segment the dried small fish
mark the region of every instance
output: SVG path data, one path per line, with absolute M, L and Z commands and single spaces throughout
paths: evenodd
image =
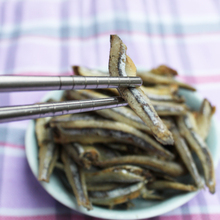
M 114 158 L 121 156 L 120 152 L 119 152 L 116 150 L 112 149 L 108 147 L 107 148 L 105 144 L 94 144 L 94 148 L 99 152 L 99 156 L 98 161 L 103 161 Z
M 68 193 L 73 194 L 73 191 L 71 186 L 67 179 L 64 169 L 64 165 L 62 163 L 63 167 L 63 168 L 60 169 L 60 167 L 55 167 L 58 169 L 55 169 L 55 173 L 56 171 L 55 175 L 57 175 L 60 181 L 65 188 L 65 189 L 67 192 Z
M 137 155 L 133 156 L 128 155 L 130 156 L 122 156 L 103 161 L 97 162 L 96 165 L 102 167 L 109 167 L 119 165 L 133 165 L 143 167 L 148 169 L 151 170 L 167 174 L 171 176 L 179 176 L 184 174 L 186 172 L 185 171 L 184 167 L 177 163 L 176 162 L 166 161 L 161 160 L 147 156 L 141 156 Z
M 107 72 L 102 71 L 88 68 L 83 66 L 72 66 L 72 69 L 75 75 L 82 76 L 109 76 L 109 73 Z M 117 90 L 118 89 L 113 88 L 109 88 L 107 89 L 99 89 L 95 90 L 98 91 L 103 94 L 105 94 L 105 92 L 114 94 L 118 96 L 119 94 Z
M 118 187 L 124 186 L 126 184 L 116 183 L 96 183 L 98 182 L 93 183 L 87 182 L 86 185 L 87 190 L 90 191 L 106 191 L 114 189 Z M 64 172 L 64 165 L 62 163 L 58 162 L 57 162 L 55 166 L 58 169 L 57 172 L 59 171 L 59 178 L 60 178 L 62 182 L 69 191 L 72 192 L 72 188 L 65 175 L 62 174 L 66 174 Z
M 71 144 L 67 144 L 63 145 L 63 147 L 71 158 L 79 165 L 84 168 L 89 169 L 94 161 L 97 161 L 100 156 L 98 150 L 92 146 L 87 145 L 85 146 L 84 146 L 78 143 L 69 143 Z
M 170 152 L 166 150 L 157 142 L 149 136 L 132 127 L 125 124 L 119 122 L 115 122 L 107 120 L 85 120 L 83 117 L 75 120 L 63 122 L 58 122 L 54 121 L 50 123 L 50 126 L 53 127 L 54 133 L 54 137 L 55 141 L 59 143 L 63 143 L 78 142 L 82 144 L 105 143 L 115 143 L 115 142 L 131 144 L 149 152 L 154 153 L 159 156 L 169 159 L 173 159 L 174 155 Z
M 200 111 L 196 114 L 196 118 L 197 126 L 199 129 L 197 129 L 197 133 L 203 138 L 204 141 L 207 138 L 209 131 L 212 117 L 215 112 L 216 108 L 213 106 L 211 104 L 207 99 L 204 99 L 202 104 L 200 108 Z
M 205 181 L 205 182 L 211 193 L 215 193 L 215 186 L 216 182 L 215 181 L 215 177 L 214 166 L 211 154 L 206 144 L 203 140 L 197 133 L 193 127 L 193 126 L 190 120 L 190 113 L 187 114 L 179 117 L 178 116 L 178 121 L 177 119 L 179 129 L 181 134 L 184 136 L 192 149 L 197 155 L 202 165 L 204 173 Z
M 112 190 L 116 188 L 118 188 L 124 186 L 124 184 L 118 183 L 106 183 L 100 182 L 102 183 L 87 183 L 87 190 L 90 191 L 107 191 Z
M 189 149 L 185 141 L 181 136 L 175 125 L 173 123 L 173 127 L 171 129 L 172 134 L 173 134 L 175 146 L 183 162 L 190 173 L 198 188 L 203 188 L 204 186 L 203 180 L 202 180 L 200 176 L 193 158 Z
M 50 176 L 55 166 L 58 156 L 58 147 L 52 142 L 50 142 L 39 148 L 39 165 L 38 176 L 38 180 L 41 181 L 49 182 Z
M 63 163 L 59 162 L 56 162 L 55 167 L 56 168 L 60 170 L 63 170 L 64 172 L 64 167 Z
M 154 191 L 153 190 L 149 190 L 145 187 L 144 186 L 141 190 L 141 198 L 145 199 L 146 200 L 164 200 L 164 197 L 163 197 L 159 195 L 154 194 Z
M 158 141 L 164 144 L 173 144 L 173 140 L 172 135 L 169 131 L 166 126 L 161 120 L 151 104 L 149 99 L 141 89 L 142 88 L 120 88 L 119 86 L 118 90 L 122 97 L 127 101 L 129 105 L 135 112 L 150 128 L 153 134 Z M 134 64 L 130 58 L 126 54 L 126 47 L 123 43 L 121 39 L 116 35 L 111 35 L 111 45 L 109 63 L 109 72 L 111 76 L 132 76 L 136 75 L 136 68 Z
M 72 66 L 73 71 L 75 75 L 84 76 L 108 76 L 110 75 L 106 72 L 98 70 L 90 69 L 83 66 Z
M 89 196 L 91 201 L 93 204 L 109 206 L 112 207 L 118 204 L 124 203 L 132 199 L 139 197 L 141 190 L 144 187 L 145 183 L 146 182 L 141 182 L 134 184 L 124 187 L 117 188 L 109 191 L 95 191 L 89 192 Z
M 59 123 L 64 123 L 72 121 L 83 120 L 101 120 L 104 118 L 100 116 L 93 113 L 81 113 L 79 114 L 65 115 L 53 117 L 50 121 L 49 125 Z
M 47 125 L 50 122 L 51 118 L 49 117 L 45 117 L 47 118 L 40 118 L 36 120 L 35 127 L 35 131 L 38 144 L 39 147 L 44 146 L 45 143 L 50 142 L 51 142 L 52 138 L 52 136 L 51 131 Z
M 172 189 L 186 191 L 195 191 L 198 189 L 195 186 L 191 185 L 186 185 L 182 183 L 173 182 L 162 180 L 158 181 L 155 181 L 147 184 L 147 188 L 150 189 L 157 190 Z
M 136 148 L 133 146 L 128 144 L 114 143 L 110 143 L 106 144 L 106 146 L 112 149 L 122 152 L 131 152 L 129 151 L 133 152 Z
M 136 166 L 126 165 L 122 165 L 120 166 L 116 166 L 104 169 L 99 171 L 93 172 L 89 172 L 85 173 L 87 183 L 96 183 L 101 182 L 103 183 L 108 182 L 127 183 L 133 183 L 143 181 L 146 179 L 152 179 L 152 176 L 149 171 L 145 170 L 142 168 Z
M 84 145 L 77 143 L 70 143 L 72 144 L 67 144 L 63 146 L 70 157 L 82 167 L 87 168 L 85 169 L 90 169 L 91 165 L 96 162 L 98 161 L 102 161 L 120 156 L 121 156 L 119 152 L 115 150 L 111 149 L 107 147 L 102 144 L 95 144 L 94 146 L 90 145 Z
M 113 95 L 118 96 L 120 95 L 117 89 L 115 88 L 107 88 L 109 89 L 105 89 L 95 90 L 103 94 L 105 94 L 111 96 Z
M 176 95 L 178 91 L 179 88 L 178 85 L 172 84 L 168 85 L 162 85 L 148 86 L 144 86 L 142 87 L 143 89 L 146 93 L 146 94 L 151 93 L 149 94 L 160 95 Z
M 84 172 L 83 173 L 82 168 L 78 167 L 76 164 L 69 156 L 65 151 L 66 150 L 62 150 L 62 153 L 61 158 L 64 165 L 64 169 L 68 180 L 71 186 L 77 201 L 77 203 L 80 207 L 81 205 L 83 206 L 89 210 L 93 209 L 92 208 L 92 206 L 89 200 L 86 187 Z
M 45 126 L 49 119 L 47 118 L 41 118 L 36 120 L 36 123 L 35 128 L 37 140 L 38 140 L 39 150 L 38 156 L 39 160 L 38 179 L 40 181 L 42 181 L 49 182 L 50 176 L 55 166 L 58 156 L 58 148 L 54 143 L 51 129 Z
M 182 115 L 185 113 L 186 113 L 187 107 L 185 104 L 180 104 L 169 102 L 155 101 L 153 101 L 151 102 L 154 108 L 158 114 L 159 116 L 163 116 Z
M 176 94 L 172 94 L 170 91 L 170 94 L 165 94 L 157 92 L 153 93 L 152 91 L 155 91 L 149 87 L 142 86 L 141 88 L 143 91 L 148 97 L 151 101 L 172 102 L 184 102 L 184 98 Z
M 134 146 L 129 144 L 115 143 L 108 143 L 104 145 L 108 146 L 107 147 L 112 149 L 115 150 L 119 151 L 123 156 L 123 154 L 132 155 L 150 155 L 150 153 L 145 151 L 140 148 L 138 148 Z M 151 154 L 155 156 L 157 155 Z
M 166 180 L 174 182 L 177 182 L 176 178 L 172 177 L 171 176 L 164 173 L 163 173 L 152 171 L 152 175 L 158 180 Z
M 169 76 L 156 75 L 153 73 L 146 71 L 138 71 L 137 74 L 137 76 L 141 77 L 144 82 L 145 83 L 160 84 L 164 85 L 175 84 L 182 88 L 187 89 L 192 91 L 196 91 L 197 90 L 193 87 L 189 85 L 176 80 Z
M 176 76 L 178 75 L 177 71 L 165 65 L 161 65 L 156 68 L 151 69 L 150 72 L 157 75 L 168 76 Z

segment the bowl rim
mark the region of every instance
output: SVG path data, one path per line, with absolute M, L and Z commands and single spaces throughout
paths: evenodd
M 29 144 L 34 134 L 35 136 L 34 127 L 35 123 L 34 120 L 31 120 L 28 125 L 26 132 L 25 139 L 25 148 L 27 160 L 30 167 L 36 179 L 49 194 L 55 199 L 64 205 L 75 211 L 91 216 L 106 219 L 140 219 L 154 217 L 166 213 L 175 209 L 179 207 L 189 201 L 198 194 L 201 190 L 195 192 L 191 192 L 184 194 L 176 196 L 158 204 L 152 207 L 157 208 L 156 214 L 154 209 L 150 209 L 146 211 L 145 209 L 131 210 L 126 210 L 126 212 L 119 210 L 112 210 L 104 209 L 94 205 L 95 209 L 91 211 L 87 211 L 85 208 L 77 206 L 76 203 L 73 207 L 72 204 L 68 204 L 60 199 L 60 194 L 57 192 L 55 192 L 49 183 L 41 182 L 37 180 L 38 168 L 34 166 L 33 156 L 31 153 L 31 148 L 26 146 L 30 145 Z M 42 101 L 45 101 L 57 92 L 57 96 L 62 93 L 62 91 L 51 91 L 43 97 Z M 218 152 L 213 156 L 214 166 L 216 169 L 220 155 L 220 151 L 216 151 Z M 212 124 L 216 130 L 216 135 L 220 130 L 216 120 L 214 115 L 212 119 Z M 193 92 L 194 97 L 200 101 L 204 99 L 197 92 Z M 220 144 L 220 139 L 217 134 L 216 141 L 217 141 L 216 146 Z

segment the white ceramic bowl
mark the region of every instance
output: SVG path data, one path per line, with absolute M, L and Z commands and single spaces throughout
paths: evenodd
M 138 199 L 134 200 L 134 207 L 128 210 L 111 210 L 95 206 L 92 211 L 87 211 L 85 208 L 77 206 L 76 201 L 73 195 L 70 195 L 61 182 L 56 174 L 52 174 L 51 178 L 49 183 L 41 182 L 42 187 L 53 197 L 58 201 L 68 207 L 75 210 L 85 214 L 101 218 L 108 219 L 139 219 L 152 217 L 157 216 L 172 210 L 184 204 L 193 198 L 199 192 L 194 192 L 188 193 L 171 198 L 164 201 L 146 201 Z M 35 177 L 37 177 L 38 171 L 38 149 L 35 135 L 34 126 L 34 121 L 31 121 L 28 127 L 26 134 L 26 138 L 25 142 L 26 146 L 26 153 L 29 165 Z M 217 124 L 215 119 L 213 119 L 211 125 L 210 132 L 208 137 L 207 142 L 214 160 L 215 168 L 217 165 L 220 151 L 218 149 L 218 145 L 220 144 L 218 136 L 218 129 Z M 192 92 L 181 90 L 180 93 L 182 95 L 186 98 L 187 105 L 191 107 L 196 110 L 198 110 L 203 100 L 196 92 Z M 57 100 L 61 97 L 62 91 L 54 91 L 47 94 L 42 101 L 46 101 L 50 98 Z

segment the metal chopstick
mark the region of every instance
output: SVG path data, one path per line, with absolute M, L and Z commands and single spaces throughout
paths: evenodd
M 28 105 L 24 106 L 20 106 L 4 107 L 0 108 L 0 123 L 15 121 L 40 118 L 46 117 L 50 117 L 68 114 L 78 113 L 98 110 L 118 107 L 125 106 L 128 104 L 120 97 L 108 97 L 110 98 L 97 99 L 87 100 L 73 101 L 69 101 L 53 103 L 47 103 Z
M 28 91 L 56 90 L 68 90 L 91 89 L 110 88 L 125 87 L 134 87 L 142 85 L 142 81 L 140 77 L 125 77 L 91 76 L 86 77 L 82 76 L 11 76 L 5 75 L 0 77 L 0 92 Z

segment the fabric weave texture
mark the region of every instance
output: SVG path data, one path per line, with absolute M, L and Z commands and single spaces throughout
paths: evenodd
M 54 0 L 40 0 L 36 1 L 20 0 L 12 0 L 6 1 L 0 0 L 0 74 L 27 75 L 72 75 L 71 65 L 82 65 L 92 68 L 99 68 L 107 70 L 110 46 L 109 34 L 118 34 L 128 48 L 128 53 L 138 68 L 145 69 L 153 68 L 161 64 L 165 64 L 177 70 L 180 79 L 196 87 L 199 93 L 217 107 L 216 119 L 220 121 L 220 104 L 219 100 L 220 88 L 220 0 L 214 0 L 184 0 L 123 0 L 74 0 L 70 1 Z M 81 219 L 86 220 L 95 218 L 80 214 L 65 207 L 55 200 L 42 188 L 33 175 L 28 165 L 25 153 L 24 139 L 28 121 L 0 124 L 0 220 L 36 220 Z M 216 193 L 211 196 L 207 190 L 201 192 L 189 202 L 178 208 L 161 216 L 152 218 L 156 220 L 180 220 L 184 219 L 197 220 L 220 219 L 220 167 L 218 166 L 216 173 Z M 39 101 L 47 92 L 21 92 L 17 93 L 0 93 L 0 106 L 7 106 L 23 104 L 31 104 Z

